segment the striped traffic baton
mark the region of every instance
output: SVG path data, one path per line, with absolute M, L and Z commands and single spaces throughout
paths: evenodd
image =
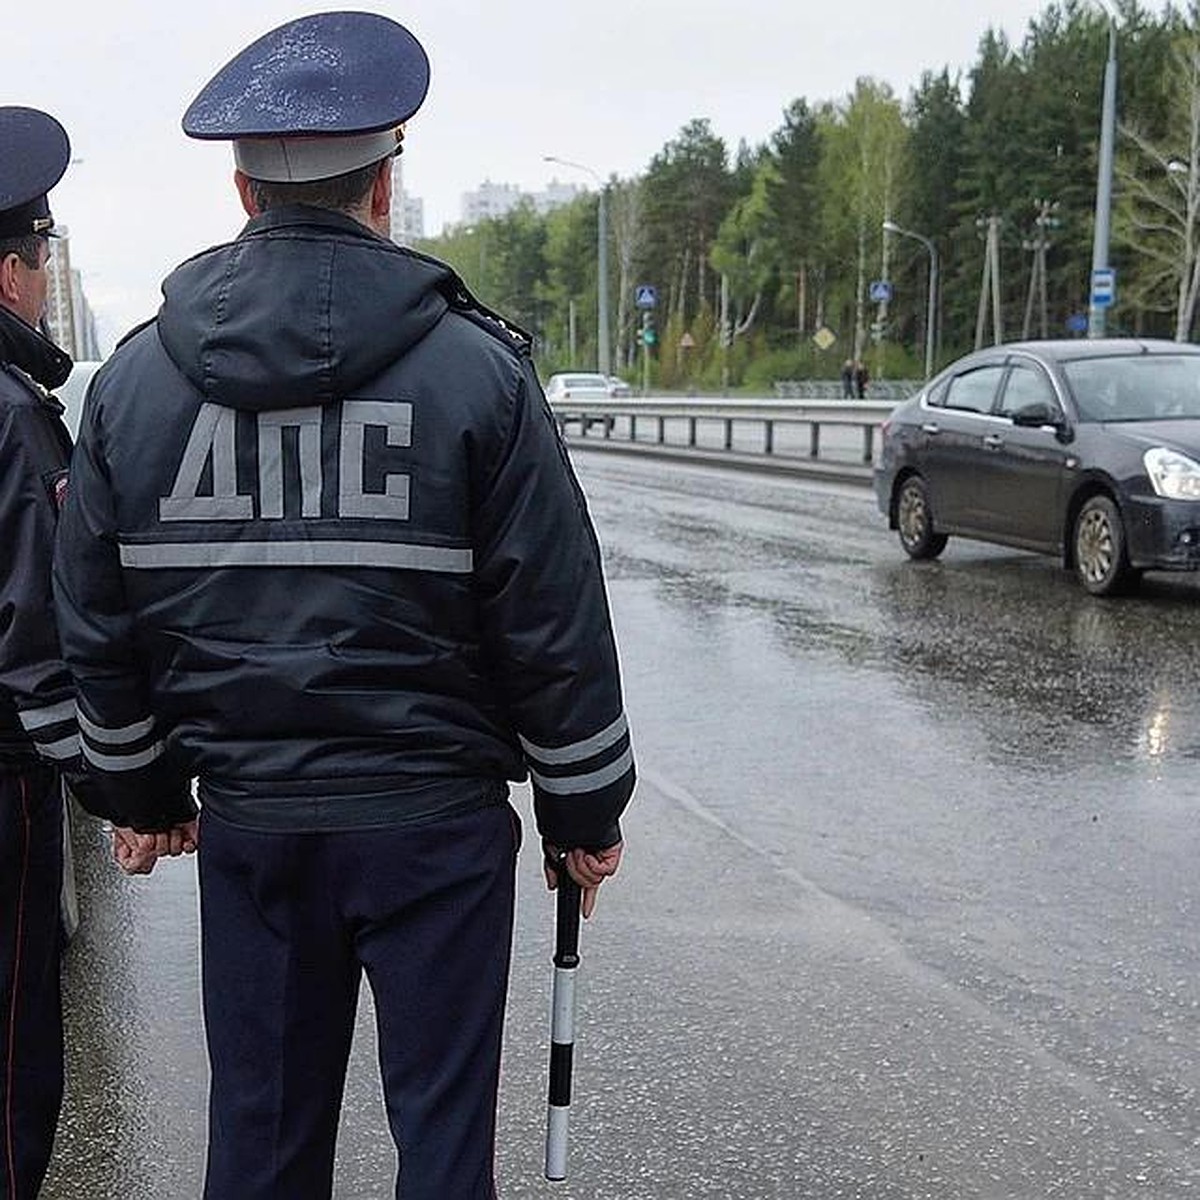
M 551 1043 L 545 1158 L 545 1178 L 551 1181 L 563 1181 L 566 1176 L 573 1059 L 576 973 L 579 962 L 578 946 L 579 938 L 581 890 L 567 870 L 563 853 L 551 864 L 557 875 L 556 935 L 552 1003 Z

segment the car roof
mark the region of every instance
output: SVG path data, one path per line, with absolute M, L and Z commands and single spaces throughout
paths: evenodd
M 1092 339 L 1070 338 L 1010 342 L 982 348 L 962 358 L 991 357 L 1011 352 L 1025 353 L 1049 360 L 1064 361 L 1088 358 L 1131 356 L 1137 354 L 1200 355 L 1200 346 L 1163 339 L 1133 338 L 1114 338 Z

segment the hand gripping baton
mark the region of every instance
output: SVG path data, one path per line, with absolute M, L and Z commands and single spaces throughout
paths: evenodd
M 557 873 L 556 940 L 554 959 L 551 1042 L 545 1158 L 545 1178 L 551 1181 L 562 1181 L 566 1178 L 574 1032 L 576 970 L 579 963 L 578 951 L 581 895 L 579 886 L 568 873 L 564 855 L 552 864 Z

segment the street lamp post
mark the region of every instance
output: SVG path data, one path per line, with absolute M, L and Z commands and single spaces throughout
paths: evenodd
M 595 180 L 599 189 L 598 212 L 597 270 L 598 276 L 598 371 L 607 377 L 611 374 L 608 286 L 607 249 L 607 185 L 595 171 L 585 165 L 553 156 L 544 156 L 543 161 L 560 165 L 584 172 Z
M 1189 163 L 1174 157 L 1165 163 L 1165 170 L 1179 190 L 1182 202 L 1181 217 L 1181 238 L 1183 245 L 1183 254 L 1178 285 L 1175 340 L 1181 342 L 1187 341 L 1193 321 L 1200 270 L 1195 242 L 1197 215 L 1200 210 L 1200 177 L 1197 172 L 1197 142 L 1193 137 Z
M 1096 274 L 1108 270 L 1116 112 L 1117 61 L 1116 56 L 1116 20 L 1106 4 L 1102 4 L 1109 18 L 1108 54 L 1104 74 L 1100 140 L 1095 205 L 1094 232 L 1088 326 L 1088 338 L 1100 338 L 1106 335 L 1106 304 L 1097 302 Z
M 893 221 L 886 219 L 883 223 L 884 231 L 913 239 L 923 244 L 929 255 L 929 272 L 926 325 L 925 366 L 925 380 L 932 378 L 935 350 L 935 334 L 938 279 L 938 255 L 936 247 L 932 240 L 925 236 L 901 227 Z

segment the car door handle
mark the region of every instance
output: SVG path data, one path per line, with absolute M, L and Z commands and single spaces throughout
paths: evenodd
M 939 433 L 940 429 L 937 423 L 931 422 L 921 424 L 921 432 L 928 434 L 935 435 Z
M 1002 436 L 994 434 L 983 435 L 982 442 L 984 447 L 990 450 L 998 450 L 1002 448 L 1004 444 Z

